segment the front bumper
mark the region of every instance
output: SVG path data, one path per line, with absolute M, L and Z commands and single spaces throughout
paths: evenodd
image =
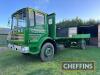
M 25 46 L 20 46 L 12 44 L 8 44 L 8 47 L 13 50 L 23 53 L 29 53 L 29 47 Z

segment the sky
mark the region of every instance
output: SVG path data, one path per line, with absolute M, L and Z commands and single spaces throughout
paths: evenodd
M 26 7 L 31 7 L 37 9 L 38 9 L 49 14 L 52 13 L 56 13 L 56 22 L 57 22 L 67 19 L 71 19 L 77 17 L 79 17 L 83 19 L 84 20 L 92 19 L 99 20 L 100 20 L 100 0 L 0 0 L 0 27 L 9 27 L 8 25 L 8 21 L 10 18 L 12 13 L 13 13 L 19 9 Z

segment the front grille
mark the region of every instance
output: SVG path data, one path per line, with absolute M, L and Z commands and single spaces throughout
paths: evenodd
M 11 40 L 18 40 L 23 41 L 24 39 L 24 34 L 12 34 L 11 36 Z

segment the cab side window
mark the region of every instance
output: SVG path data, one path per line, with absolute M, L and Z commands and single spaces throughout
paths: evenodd
M 31 14 L 29 14 L 30 26 L 34 26 L 34 12 L 31 12 Z
M 35 16 L 36 18 L 36 25 L 44 25 L 44 23 L 45 19 L 44 14 L 36 12 Z

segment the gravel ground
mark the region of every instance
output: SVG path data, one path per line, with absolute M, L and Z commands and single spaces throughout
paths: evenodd
M 0 47 L 0 51 L 5 51 L 9 49 L 9 48 L 5 46 L 6 47 Z

